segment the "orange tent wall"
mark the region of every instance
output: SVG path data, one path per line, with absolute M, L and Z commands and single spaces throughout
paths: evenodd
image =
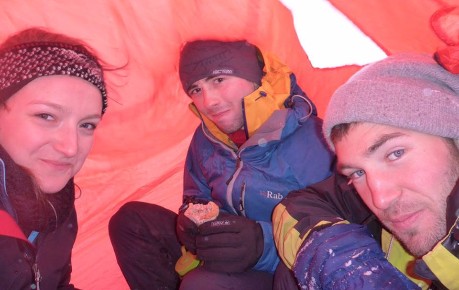
M 93 47 L 106 62 L 121 69 L 106 73 L 109 90 L 109 109 L 97 131 L 95 145 L 85 165 L 75 180 L 82 191 L 76 202 L 80 229 L 73 253 L 73 281 L 77 287 L 84 289 L 129 289 L 116 263 L 108 237 L 107 224 L 110 217 L 126 201 L 139 200 L 160 204 L 174 211 L 180 205 L 182 182 L 182 168 L 188 144 L 198 121 L 187 109 L 189 100 L 181 90 L 177 73 L 178 52 L 182 43 L 193 38 L 246 39 L 262 48 L 276 54 L 289 65 L 296 74 L 301 86 L 317 105 L 321 116 L 334 89 L 360 67 L 354 66 L 326 69 L 313 68 L 297 37 L 290 11 L 276 0 L 234 0 L 230 1 L 198 0 L 138 0 L 134 1 L 112 0 L 83 0 L 75 1 L 41 0 L 30 1 L 10 0 L 1 2 L 0 13 L 1 22 L 0 41 L 11 33 L 30 26 L 42 26 L 83 39 Z M 403 51 L 417 51 L 431 53 L 442 44 L 430 28 L 429 19 L 433 12 L 446 5 L 459 5 L 458 0 L 329 0 L 388 54 Z M 336 53 L 340 54 L 340 44 L 336 43 Z

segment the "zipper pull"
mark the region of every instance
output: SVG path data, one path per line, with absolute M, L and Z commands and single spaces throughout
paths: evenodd
M 35 279 L 36 288 L 35 288 L 36 290 L 40 290 L 40 285 L 39 285 L 42 278 L 42 277 L 38 268 L 38 264 L 36 263 L 35 262 L 32 268 L 34 273 Z
M 245 211 L 244 204 L 245 192 L 246 184 L 244 181 L 241 187 L 240 197 L 239 204 L 239 211 L 243 214 L 241 215 L 245 216 Z

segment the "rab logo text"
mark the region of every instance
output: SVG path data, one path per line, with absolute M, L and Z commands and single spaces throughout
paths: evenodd
M 260 192 L 262 193 L 260 194 L 266 198 L 271 199 L 275 199 L 280 200 L 284 198 L 284 196 L 280 193 L 274 193 L 271 191 L 266 191 L 264 192 Z

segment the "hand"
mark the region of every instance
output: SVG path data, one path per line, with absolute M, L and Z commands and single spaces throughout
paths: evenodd
M 364 226 L 353 224 L 340 224 L 331 226 L 321 230 L 313 232 L 303 243 L 297 255 L 293 270 L 301 287 L 310 287 L 316 289 L 420 289 L 417 285 L 412 282 L 403 274 L 388 262 L 378 243 L 373 239 Z
M 204 262 L 203 265 L 207 270 L 219 272 L 243 272 L 251 268 L 255 265 L 262 254 L 264 245 L 263 234 L 261 226 L 256 222 L 244 217 L 225 213 L 221 213 L 215 220 L 202 224 L 199 228 L 199 234 L 196 240 L 196 249 L 197 257 Z
M 196 255 L 196 237 L 198 233 L 198 226 L 192 221 L 184 215 L 184 212 L 180 212 L 177 217 L 176 230 L 177 235 L 179 240 L 186 249 L 190 252 Z

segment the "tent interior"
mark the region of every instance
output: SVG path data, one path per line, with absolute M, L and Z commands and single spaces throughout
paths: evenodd
M 414 51 L 432 54 L 445 44 L 432 28 L 431 17 L 437 10 L 450 6 L 459 6 L 458 0 L 311 0 L 307 1 L 249 0 L 216 1 L 208 0 L 138 0 L 134 1 L 114 0 L 83 0 L 75 1 L 41 0 L 29 1 L 5 0 L 0 3 L 0 18 L 2 22 L 0 41 L 16 31 L 33 26 L 43 27 L 81 39 L 91 45 L 104 62 L 117 69 L 106 72 L 110 106 L 96 132 L 95 144 L 83 168 L 74 179 L 81 190 L 76 200 L 79 230 L 72 257 L 73 263 L 72 284 L 81 289 L 129 289 L 117 264 L 108 235 L 108 220 L 126 202 L 135 200 L 156 203 L 176 212 L 181 203 L 183 164 L 192 134 L 200 122 L 188 107 L 190 100 L 183 91 L 179 81 L 177 67 L 180 48 L 188 40 L 211 38 L 223 40 L 246 39 L 263 50 L 273 52 L 290 67 L 297 77 L 299 84 L 316 105 L 320 116 L 324 115 L 327 103 L 333 91 L 364 64 L 385 56 L 405 51 Z M 347 25 L 356 31 L 351 37 L 339 30 Z M 339 25 L 340 21 L 346 21 L 346 25 Z

